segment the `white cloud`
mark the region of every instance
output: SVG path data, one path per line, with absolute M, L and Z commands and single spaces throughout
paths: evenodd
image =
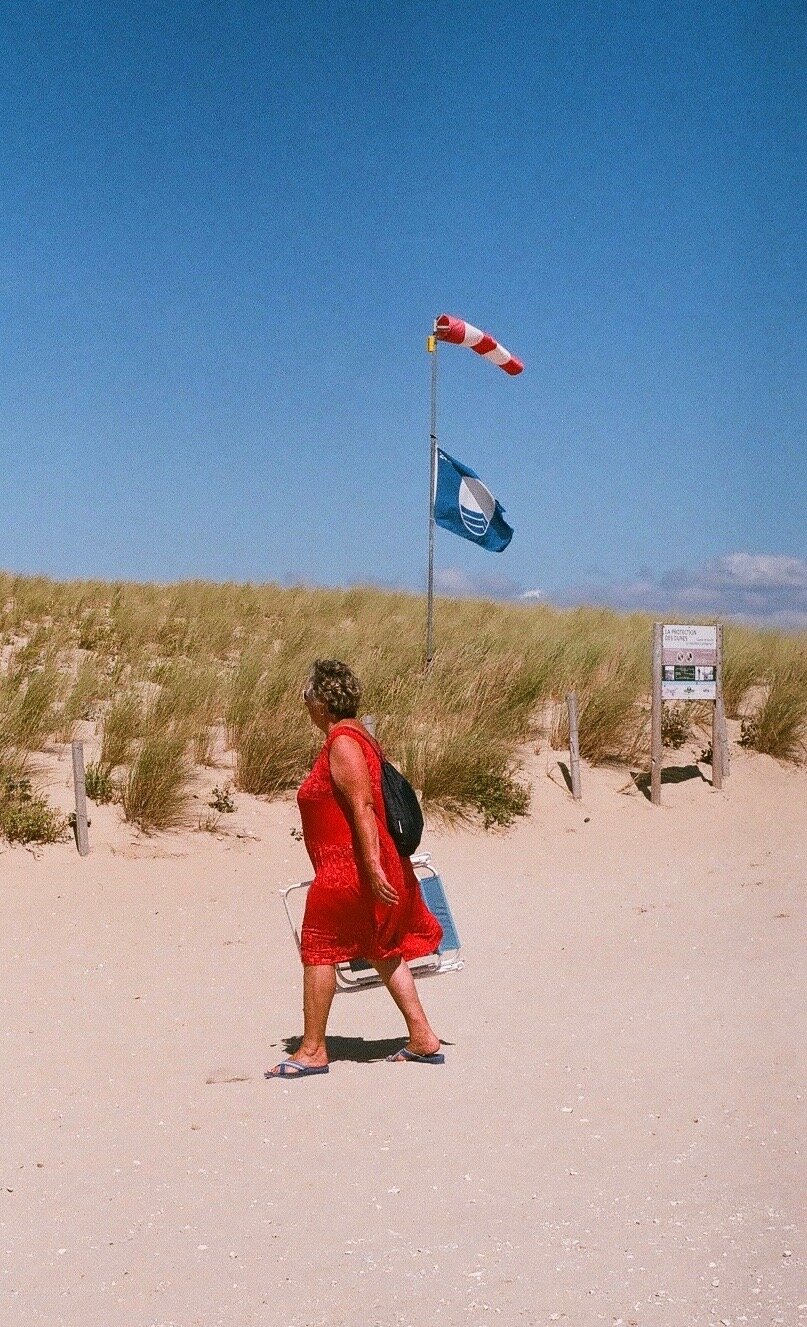
M 735 553 L 716 560 L 705 568 L 712 583 L 745 591 L 752 591 L 756 589 L 784 591 L 789 588 L 807 595 L 807 562 L 797 558 L 782 555 Z
M 807 561 L 786 555 L 735 552 L 715 559 L 693 569 L 675 569 L 656 576 L 646 570 L 625 581 L 594 580 L 555 594 L 536 589 L 527 589 L 502 574 L 475 575 L 456 567 L 442 567 L 435 572 L 435 592 L 448 597 L 517 600 L 523 603 L 548 602 L 565 605 L 591 603 L 625 610 L 731 618 L 783 629 L 807 629 Z
M 807 561 L 783 555 L 736 552 L 715 559 L 694 569 L 676 569 L 656 577 L 646 572 L 633 579 L 620 582 L 595 582 L 577 587 L 561 596 L 564 603 L 595 603 L 626 609 L 653 611 L 686 611 L 699 616 L 725 616 L 776 627 L 807 628 Z

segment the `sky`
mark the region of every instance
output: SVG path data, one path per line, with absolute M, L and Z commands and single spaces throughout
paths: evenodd
M 437 585 L 443 591 L 656 608 L 664 603 L 807 626 L 805 140 L 807 136 L 807 18 L 801 3 L 569 3 L 327 2 L 11 3 L 3 7 L 0 250 L 0 568 L 56 576 L 170 581 L 190 577 L 339 585 L 372 582 L 421 590 L 425 583 L 428 493 L 429 328 L 444 311 L 489 330 L 526 364 L 513 378 L 459 346 L 439 349 L 439 444 L 478 472 L 503 505 L 516 534 L 505 553 L 493 554 L 438 530 Z

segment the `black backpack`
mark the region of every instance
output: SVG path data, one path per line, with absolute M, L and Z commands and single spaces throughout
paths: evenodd
M 381 762 L 381 785 L 388 830 L 399 855 L 407 858 L 416 851 L 420 843 L 424 826 L 423 814 L 413 787 L 401 772 L 385 758 L 381 747 L 372 735 L 367 734 Z
M 417 849 L 420 843 L 424 826 L 422 811 L 415 792 L 410 783 L 398 769 L 384 758 L 380 750 L 381 760 L 381 782 L 388 829 L 400 857 L 410 857 Z

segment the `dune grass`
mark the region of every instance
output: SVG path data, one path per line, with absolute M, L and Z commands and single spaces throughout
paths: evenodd
M 102 723 L 102 739 L 99 763 L 109 771 L 126 764 L 130 759 L 136 741 L 143 731 L 145 721 L 144 706 L 141 697 L 131 691 L 122 691 L 114 699 L 104 715 Z
M 77 669 L 74 680 L 70 684 L 70 676 L 68 671 L 64 692 L 64 697 L 59 714 L 55 735 L 57 741 L 67 743 L 73 739 L 78 724 L 82 721 L 92 721 L 95 716 L 98 703 L 108 694 L 109 680 L 102 675 L 95 658 L 90 656 L 83 659 Z
M 126 819 L 147 832 L 178 828 L 188 823 L 191 796 L 189 786 L 190 770 L 186 752 L 186 744 L 182 736 L 170 732 L 149 734 L 139 746 L 122 789 L 121 801 Z
M 651 618 L 596 609 L 555 610 L 545 605 L 439 600 L 437 655 L 428 674 L 422 668 L 424 604 L 421 596 L 360 587 L 336 590 L 189 582 L 172 586 L 53 581 L 0 574 L 0 646 L 6 646 L 7 671 L 0 679 L 0 752 L 34 752 L 54 735 L 67 741 L 80 720 L 95 722 L 101 737 L 100 768 L 123 783 L 126 816 L 151 829 L 183 818 L 193 765 L 216 762 L 224 744 L 238 789 L 269 796 L 296 786 L 318 743 L 299 699 L 302 686 L 314 657 L 342 657 L 357 671 L 365 686 L 362 711 L 376 715 L 379 738 L 422 794 L 426 807 L 448 818 L 477 817 L 489 825 L 506 824 L 527 807 L 527 791 L 519 774 L 519 750 L 548 735 L 553 745 L 566 743 L 564 695 L 574 689 L 579 699 L 581 754 L 590 762 L 643 760 L 648 746 Z M 805 691 L 804 638 L 727 625 L 725 633 L 725 695 L 728 714 L 744 714 L 761 697 L 759 740 L 797 756 L 801 739 L 797 709 Z
M 782 760 L 801 763 L 807 758 L 807 669 L 794 667 L 788 671 L 774 677 L 758 710 L 743 721 L 741 743 L 746 747 Z
M 727 625 L 724 630 L 724 667 L 723 682 L 724 704 L 727 717 L 732 718 L 742 717 L 746 699 L 750 690 L 764 680 L 771 662 L 777 660 L 779 639 L 775 634 L 760 631 L 756 632 L 741 626 Z
M 18 664 L 12 674 L 0 680 L 0 753 L 12 750 L 28 753 L 41 749 L 56 723 L 57 706 L 61 688 L 61 677 L 51 661 L 42 666 L 27 671 L 24 664 Z

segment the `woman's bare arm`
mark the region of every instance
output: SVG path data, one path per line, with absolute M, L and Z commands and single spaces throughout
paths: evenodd
M 366 760 L 357 740 L 341 734 L 333 740 L 329 755 L 331 775 L 336 789 L 345 804 L 354 833 L 364 872 L 376 897 L 390 906 L 398 901 L 398 894 L 387 879 L 381 864 L 379 839 L 375 816 L 373 792 Z

